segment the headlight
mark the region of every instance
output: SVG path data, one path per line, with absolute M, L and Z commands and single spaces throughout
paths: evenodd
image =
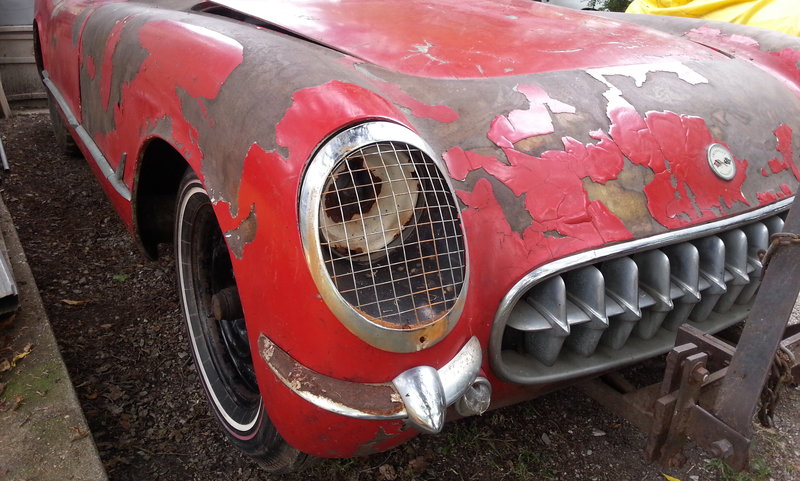
M 300 227 L 307 259 L 314 279 L 325 302 L 349 330 L 370 344 L 382 349 L 395 352 L 412 352 L 434 345 L 451 330 L 462 310 L 467 279 L 466 251 L 458 207 L 448 182 L 428 145 L 406 127 L 386 122 L 370 122 L 345 130 L 327 141 L 311 160 L 302 185 L 300 201 Z
M 399 151 L 391 144 L 385 143 L 364 147 L 350 154 L 336 166 L 328 177 L 323 189 L 319 216 L 323 243 L 336 255 L 351 256 L 353 260 L 367 260 L 382 257 L 389 253 L 389 245 L 398 245 L 404 231 L 409 232 L 415 209 L 420 198 L 421 185 L 416 176 L 411 152 Z

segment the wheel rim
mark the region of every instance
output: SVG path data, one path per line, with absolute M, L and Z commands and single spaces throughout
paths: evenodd
M 188 185 L 182 196 L 176 233 L 178 273 L 180 293 L 194 356 L 205 387 L 217 412 L 222 418 L 230 431 L 237 437 L 243 437 L 252 432 L 260 417 L 262 406 L 261 398 L 254 379 L 242 372 L 241 365 L 249 363 L 252 371 L 252 359 L 242 359 L 242 353 L 232 345 L 230 335 L 233 330 L 227 329 L 224 337 L 220 324 L 212 314 L 212 295 L 235 285 L 229 254 L 206 192 L 198 181 Z

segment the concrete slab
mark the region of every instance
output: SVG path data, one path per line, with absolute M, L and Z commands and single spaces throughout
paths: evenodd
M 27 351 L 27 355 L 17 360 L 14 367 L 0 373 L 0 479 L 9 481 L 52 480 L 78 480 L 105 481 L 107 477 L 59 350 L 32 274 L 24 254 L 11 218 L 4 203 L 0 199 L 0 226 L 16 279 L 20 297 L 20 310 L 10 326 L 0 326 L 0 365 Z

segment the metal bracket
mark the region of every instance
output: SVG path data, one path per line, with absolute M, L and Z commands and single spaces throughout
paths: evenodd
M 791 373 L 796 383 L 800 378 L 800 369 L 795 354 L 800 346 L 800 328 L 786 325 L 800 290 L 800 235 L 782 233 L 774 235 L 769 249 L 764 255 L 763 279 L 736 348 L 687 324 L 682 325 L 677 334 L 675 348 L 669 353 L 662 383 L 637 390 L 627 382 L 619 383 L 619 373 L 610 383 L 608 378 L 588 381 L 579 386 L 588 394 L 610 410 L 631 421 L 649 434 L 645 449 L 646 456 L 665 465 L 681 464 L 684 458 L 682 451 L 686 440 L 690 439 L 737 470 L 748 468 L 753 418 L 770 372 L 774 372 L 776 351 L 783 351 L 777 380 L 772 379 L 768 386 L 767 412 L 773 407 L 780 388 Z M 786 232 L 800 232 L 800 206 L 789 211 L 784 228 Z M 768 271 L 765 266 L 770 259 L 776 260 Z M 625 387 L 616 390 L 613 385 Z

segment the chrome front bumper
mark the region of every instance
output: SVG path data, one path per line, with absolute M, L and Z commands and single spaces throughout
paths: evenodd
M 402 372 L 391 381 L 373 384 L 344 381 L 325 376 L 303 366 L 261 333 L 258 340 L 260 356 L 280 381 L 296 394 L 308 402 L 324 410 L 352 418 L 379 420 L 406 419 L 408 423 L 423 432 L 437 433 L 442 429 L 447 408 L 453 404 L 461 415 L 480 414 L 489 408 L 491 387 L 487 380 L 479 376 L 482 357 L 480 342 L 473 336 L 450 361 L 438 370 L 429 366 L 419 366 Z

